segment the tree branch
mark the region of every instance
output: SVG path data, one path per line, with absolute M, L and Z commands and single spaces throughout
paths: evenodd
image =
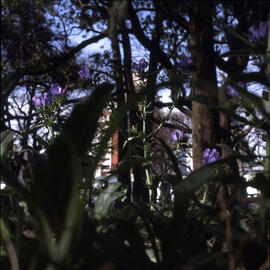
M 261 72 L 252 72 L 246 73 L 239 71 L 235 70 L 235 67 L 233 67 L 227 62 L 217 57 L 216 60 L 217 67 L 228 74 L 232 80 L 238 81 L 249 82 L 255 82 L 260 83 L 265 85 L 270 86 L 270 82 L 268 81 L 266 76 L 265 73 Z
M 174 67 L 167 56 L 160 48 L 156 42 L 151 41 L 144 33 L 142 28 L 141 27 L 139 20 L 133 8 L 131 3 L 130 3 L 128 8 L 129 18 L 131 22 L 132 26 L 132 29 L 134 29 L 133 33 L 142 45 L 150 51 L 153 51 L 157 56 L 161 64 L 168 70 L 174 70 Z
M 48 59 L 47 66 L 44 68 L 40 68 L 39 66 L 35 66 L 33 65 L 22 68 L 19 69 L 12 73 L 8 75 L 2 80 L 1 87 L 1 99 L 5 99 L 16 85 L 21 78 L 26 75 L 36 75 L 36 76 L 45 74 L 53 71 L 57 68 L 62 64 L 71 58 L 78 52 L 90 44 L 97 42 L 107 36 L 105 33 L 96 36 L 88 39 L 84 41 L 78 45 L 70 49 L 70 51 L 66 53 L 64 53 L 60 56 L 53 57 Z

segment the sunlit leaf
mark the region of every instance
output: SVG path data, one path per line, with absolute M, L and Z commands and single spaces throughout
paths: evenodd
M 124 196 L 125 192 L 124 190 L 116 192 L 117 190 L 121 185 L 120 181 L 115 183 L 109 184 L 107 188 L 100 194 L 99 195 L 95 203 L 95 217 L 96 219 L 100 219 L 104 217 L 106 217 L 107 214 L 110 206 L 112 202 L 121 197 Z
M 1 159 L 2 160 L 4 159 L 7 153 L 9 144 L 11 143 L 13 139 L 14 133 L 15 132 L 7 130 L 2 132 L 1 133 L 0 135 L 1 139 L 1 143 L 0 147 Z

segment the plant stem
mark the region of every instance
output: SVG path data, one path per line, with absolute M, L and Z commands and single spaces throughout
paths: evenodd
M 169 111 L 165 118 L 163 118 L 160 124 L 155 131 L 156 132 L 152 135 L 155 136 L 166 121 L 168 121 L 170 116 L 172 112 L 175 107 L 175 102 L 173 102 L 173 105 L 169 107 Z M 175 100 L 178 100 L 180 93 L 181 92 L 177 91 L 176 98 Z
M 51 138 L 51 142 L 55 141 L 54 140 L 54 132 L 51 126 L 48 125 L 47 128 L 49 131 Z
M 146 122 L 147 112 L 146 107 L 147 109 L 147 101 L 146 96 L 144 97 L 143 108 L 142 116 L 143 122 L 143 142 L 144 154 L 144 158 L 146 161 L 148 157 L 147 148 L 147 144 L 146 146 L 147 141 L 146 126 Z M 145 170 L 146 178 L 146 182 L 149 192 L 149 202 L 151 202 L 152 191 L 151 188 L 152 182 L 149 170 L 146 165 Z

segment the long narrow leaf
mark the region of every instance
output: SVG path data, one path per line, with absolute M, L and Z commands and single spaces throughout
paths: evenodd
M 98 120 L 101 115 L 112 89 L 112 85 L 106 84 L 99 87 L 92 93 L 90 97 L 80 104 L 75 107 L 70 117 L 67 121 L 60 135 L 56 138 L 54 143 L 49 150 L 47 164 L 36 173 L 33 188 L 33 195 L 38 203 L 41 207 L 55 230 L 59 232 L 63 229 L 68 209 L 69 201 L 80 179 L 80 156 L 85 153 L 88 147 L 93 139 L 97 129 L 98 124 Z
M 107 213 L 112 202 L 125 194 L 124 191 L 116 192 L 116 191 L 121 185 L 120 181 L 115 183 L 109 184 L 109 186 L 100 194 L 99 195 L 95 203 L 95 217 L 96 219 L 100 219 L 106 217 Z
M 174 155 L 172 151 L 162 138 L 159 138 L 160 141 L 162 145 L 165 149 L 167 153 L 169 158 L 172 162 L 173 167 L 174 171 L 176 174 L 176 176 L 179 180 L 179 182 L 182 178 L 182 174 L 180 169 L 178 163 L 176 156 Z
M 8 145 L 12 142 L 14 134 L 14 132 L 12 131 L 7 131 L 9 130 L 1 132 L 0 136 L 1 138 L 0 150 L 1 156 L 1 160 L 4 160 L 6 154 L 8 149 Z
M 74 109 L 70 117 L 64 127 L 62 133 L 69 137 L 75 146 L 79 154 L 83 154 L 87 147 L 94 137 L 97 129 L 99 117 L 100 117 L 110 94 L 113 88 L 113 86 L 109 84 L 105 84 L 96 88 L 89 98 L 85 101 L 77 105 Z

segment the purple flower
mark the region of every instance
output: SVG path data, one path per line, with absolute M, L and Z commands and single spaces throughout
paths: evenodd
M 263 38 L 263 37 L 267 37 L 269 28 L 269 21 L 265 21 L 267 22 L 260 22 L 259 29 L 259 36 Z
M 52 98 L 48 93 L 44 93 L 44 94 L 42 98 L 41 97 L 43 106 L 48 105 L 50 105 L 52 102 Z
M 179 69 L 183 70 L 181 71 L 186 71 L 192 64 L 192 59 L 189 57 L 183 54 L 179 57 L 180 59 L 180 63 L 178 65 Z
M 248 36 L 250 41 L 253 42 L 257 41 L 258 39 L 258 30 L 253 26 L 252 25 L 249 29 L 249 34 Z
M 220 159 L 220 155 L 219 153 L 215 148 L 211 150 L 212 149 L 208 148 L 204 150 L 202 162 L 205 164 L 208 164 L 216 161 Z
M 35 107 L 38 107 L 43 105 L 42 102 L 41 97 L 35 96 L 32 98 L 32 101 Z
M 57 84 L 51 84 L 50 91 L 50 92 L 53 98 L 54 96 L 55 98 L 55 96 L 63 94 L 64 90 Z
M 82 65 L 80 71 L 77 73 L 79 74 L 81 79 L 89 79 L 89 75 L 90 76 L 88 67 L 86 65 Z
M 239 97 L 239 95 L 238 91 L 233 88 L 232 86 L 228 85 L 227 87 L 227 91 L 226 91 L 229 96 L 234 97 Z
M 255 26 L 251 26 L 249 29 L 249 34 L 248 36 L 250 41 L 252 42 L 256 42 L 261 40 L 267 37 L 268 33 L 269 23 L 268 21 L 264 22 L 260 22 L 259 26 L 257 29 Z
M 245 86 L 244 82 L 239 82 L 238 85 L 239 87 L 244 88 L 245 88 Z
M 143 58 L 141 59 L 140 60 L 138 64 L 134 62 L 132 64 L 132 71 L 136 73 L 143 73 L 147 67 L 148 66 L 148 62 Z
M 48 93 L 44 93 L 45 94 L 41 97 L 37 96 L 34 96 L 32 99 L 32 101 L 35 107 L 39 107 L 49 105 L 52 103 L 52 99 L 50 95 Z
M 175 142 L 182 139 L 184 136 L 184 132 L 179 130 L 173 130 L 170 135 L 171 140 L 174 142 Z

